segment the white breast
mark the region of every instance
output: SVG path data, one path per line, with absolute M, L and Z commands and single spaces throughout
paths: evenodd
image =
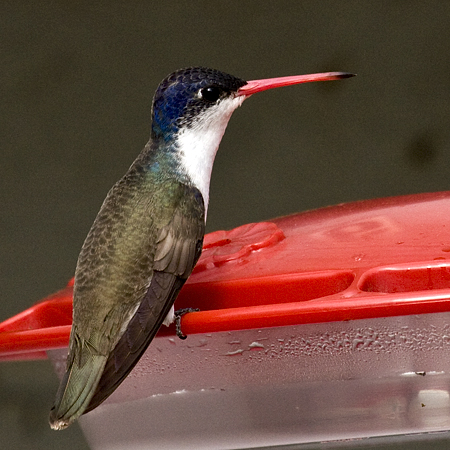
M 190 128 L 180 132 L 177 138 L 182 166 L 186 171 L 193 183 L 199 190 L 203 197 L 205 205 L 205 221 L 209 198 L 209 191 L 211 174 L 214 161 L 219 145 L 229 120 L 234 110 L 241 105 L 246 96 L 240 96 L 238 97 L 229 97 L 223 100 L 216 105 L 209 108 L 202 114 L 197 117 Z

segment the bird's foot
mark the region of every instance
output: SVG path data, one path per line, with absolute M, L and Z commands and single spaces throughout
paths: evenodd
M 176 311 L 175 312 L 175 317 L 176 333 L 179 338 L 183 340 L 187 338 L 187 336 L 183 334 L 182 330 L 181 329 L 181 317 L 188 313 L 201 311 L 197 308 L 184 308 Z

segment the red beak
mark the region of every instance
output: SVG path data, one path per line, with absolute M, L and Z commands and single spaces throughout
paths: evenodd
M 273 78 L 249 81 L 237 91 L 237 96 L 249 96 L 255 93 L 279 87 L 310 82 L 321 81 L 336 80 L 355 76 L 355 74 L 343 72 L 327 72 L 325 73 L 321 73 Z

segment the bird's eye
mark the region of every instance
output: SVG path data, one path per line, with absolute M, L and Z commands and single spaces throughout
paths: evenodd
M 210 102 L 214 102 L 218 100 L 221 94 L 221 89 L 217 87 L 213 86 L 209 86 L 211 87 L 207 87 L 200 90 L 200 96 L 205 100 Z

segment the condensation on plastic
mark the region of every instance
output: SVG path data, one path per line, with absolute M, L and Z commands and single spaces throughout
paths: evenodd
M 442 313 L 270 328 L 192 335 L 185 341 L 161 336 L 156 339 L 131 374 L 119 388 L 102 406 L 81 418 L 81 425 L 92 450 L 181 448 L 192 449 L 233 449 L 401 434 L 432 432 L 450 429 L 450 313 Z M 64 352 L 56 349 L 52 358 L 60 373 L 64 368 Z

